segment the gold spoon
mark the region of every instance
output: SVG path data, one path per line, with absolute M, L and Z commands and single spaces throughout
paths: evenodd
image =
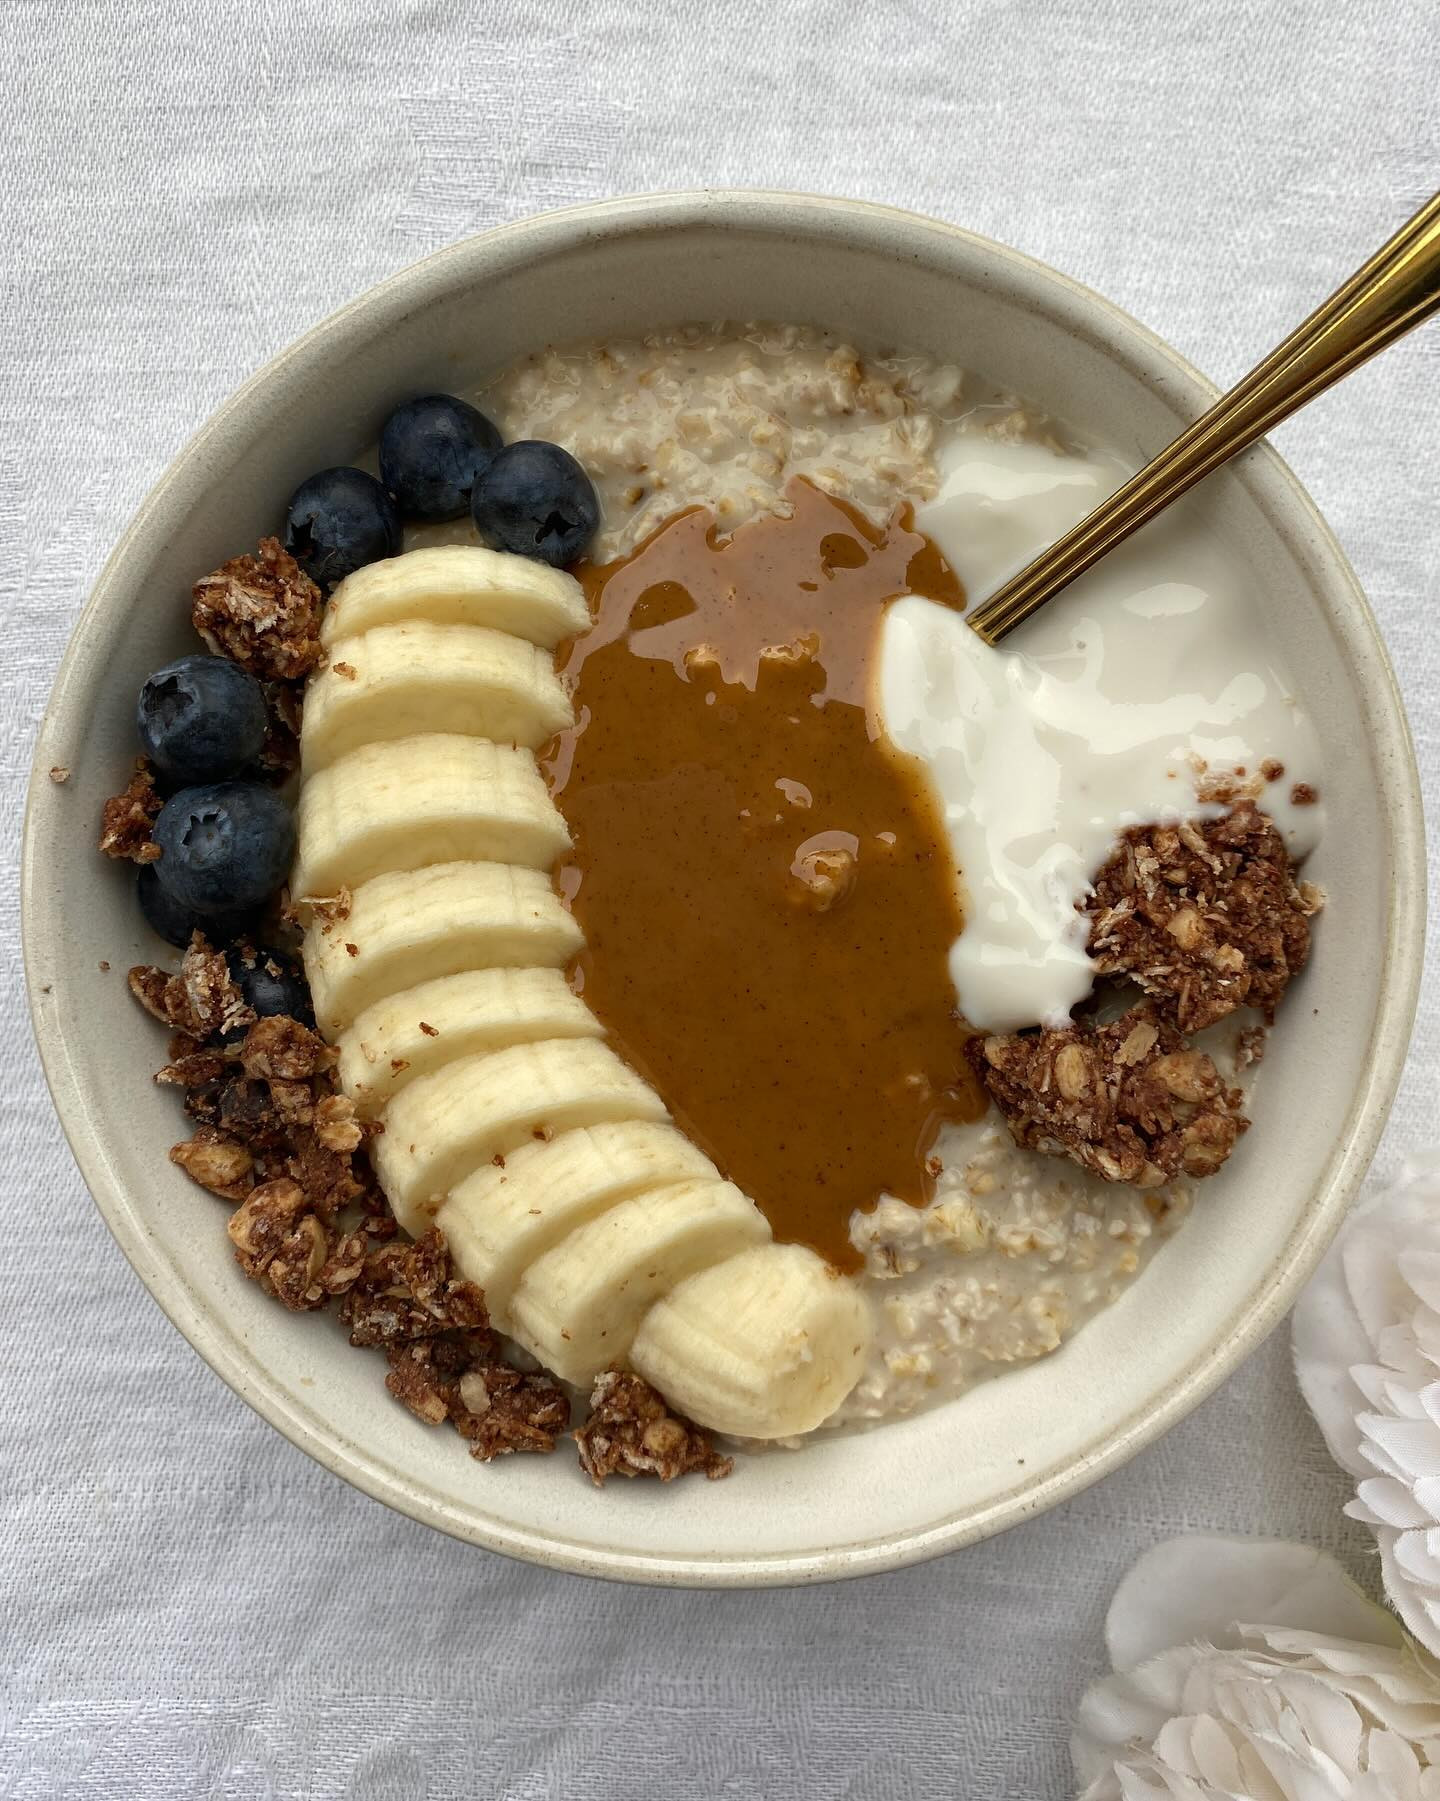
M 991 596 L 966 614 L 967 621 L 985 642 L 995 645 L 1038 608 L 1187 489 L 1360 364 L 1440 308 L 1440 197 L 1438 193 L 1260 364 L 1117 491 Z

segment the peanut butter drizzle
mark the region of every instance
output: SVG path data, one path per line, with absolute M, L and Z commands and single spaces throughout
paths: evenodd
M 942 1120 L 977 1118 L 983 1106 L 960 1050 L 968 1032 L 956 1016 L 946 956 L 962 920 L 944 833 L 918 766 L 887 748 L 867 702 L 885 602 L 909 590 L 963 606 L 958 584 L 931 543 L 899 519 L 882 531 L 848 506 L 797 480 L 787 491 L 794 517 L 756 519 L 723 541 L 706 511 L 674 518 L 626 560 L 583 572 L 595 625 L 560 655 L 578 723 L 544 749 L 542 764 L 575 840 L 558 882 L 587 939 L 571 978 L 629 1061 L 657 1088 L 680 1126 L 763 1208 L 778 1238 L 810 1244 L 842 1269 L 859 1264 L 847 1235 L 851 1212 L 888 1192 L 919 1204 L 933 1187 L 926 1160 Z

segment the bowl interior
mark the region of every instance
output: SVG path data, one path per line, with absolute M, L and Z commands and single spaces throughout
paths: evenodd
M 1115 1464 L 1204 1395 L 1277 1319 L 1335 1225 L 1379 1134 L 1407 1039 L 1418 959 L 1419 839 L 1413 770 L 1394 686 L 1368 614 L 1334 542 L 1274 453 L 1255 450 L 1186 502 L 1246 563 L 1279 651 L 1327 738 L 1330 834 L 1308 870 L 1330 894 L 1313 961 L 1288 1003 L 1264 1068 L 1255 1127 L 1141 1280 L 1054 1356 L 912 1420 L 746 1461 L 729 1483 L 616 1484 L 597 1496 L 566 1456 L 477 1467 L 453 1435 L 429 1431 L 387 1399 L 378 1357 L 349 1351 L 333 1321 L 286 1315 L 237 1272 L 216 1204 L 164 1160 L 182 1124 L 174 1094 L 150 1086 L 162 1038 L 123 992 L 125 968 L 159 954 L 134 909 L 129 869 L 103 865 L 93 850 L 98 808 L 133 756 L 132 697 L 148 670 L 191 645 L 186 602 L 193 578 L 275 529 L 286 493 L 311 469 L 358 455 L 397 396 L 473 379 L 550 341 L 622 333 L 685 319 L 785 318 L 831 325 L 868 347 L 920 349 L 982 372 L 1138 460 L 1152 453 L 1210 398 L 1206 386 L 1157 341 L 1102 301 L 998 246 L 884 209 L 782 197 L 709 195 L 613 204 L 516 226 L 430 259 L 318 328 L 246 386 L 175 463 L 116 552 L 77 631 L 39 741 L 26 848 L 26 950 L 38 1034 L 59 1109 L 85 1176 L 126 1251 L 171 1317 L 229 1383 L 306 1449 L 380 1498 L 473 1541 L 572 1569 L 660 1581 L 739 1583 L 812 1579 L 885 1567 L 968 1541 L 1042 1508 Z M 62 787 L 44 773 L 57 763 L 73 771 Z

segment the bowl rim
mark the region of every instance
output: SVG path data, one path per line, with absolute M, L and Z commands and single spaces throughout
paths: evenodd
M 1285 512 L 1290 537 L 1303 533 L 1341 595 L 1381 771 L 1381 794 L 1395 858 L 1378 1005 L 1365 1081 L 1352 1101 L 1347 1125 L 1282 1256 L 1258 1276 L 1242 1321 L 1168 1386 L 1104 1433 L 1066 1468 L 929 1527 L 813 1552 L 709 1555 L 624 1552 L 475 1516 L 414 1478 L 400 1478 L 349 1439 L 342 1422 L 319 1420 L 254 1360 L 243 1339 L 223 1323 L 223 1308 L 185 1283 L 156 1253 L 150 1234 L 108 1165 L 65 1035 L 40 1000 L 38 900 L 43 877 L 39 820 L 55 802 L 48 770 L 85 652 L 86 629 L 176 484 L 289 367 L 323 355 L 356 324 L 389 313 L 393 319 L 487 274 L 473 267 L 509 250 L 540 261 L 588 238 L 700 226 L 829 234 L 868 244 L 883 236 L 938 237 L 996 265 L 1088 337 L 1103 328 L 1131 362 L 1147 357 L 1153 374 L 1198 408 L 1220 392 L 1175 350 L 1113 302 L 1038 260 L 949 222 L 870 201 L 771 190 L 724 188 L 629 195 L 536 214 L 460 240 L 400 270 L 316 324 L 270 359 L 229 396 L 169 462 L 106 559 L 59 663 L 37 736 L 25 808 L 21 864 L 21 936 L 32 1025 L 52 1100 L 81 1174 L 121 1250 L 166 1316 L 227 1386 L 300 1450 L 371 1497 L 465 1542 L 567 1573 L 660 1585 L 733 1588 L 806 1584 L 898 1569 L 989 1536 L 1070 1498 L 1135 1455 L 1209 1395 L 1273 1329 L 1318 1261 L 1365 1176 L 1398 1087 L 1418 998 L 1424 938 L 1425 851 L 1418 769 L 1397 682 L 1371 609 L 1342 549 L 1305 489 L 1267 440 L 1246 453 L 1266 513 Z

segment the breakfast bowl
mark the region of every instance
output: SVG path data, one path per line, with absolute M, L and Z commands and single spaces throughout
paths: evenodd
M 622 200 L 543 216 L 466 241 L 399 274 L 313 330 L 251 379 L 177 457 L 116 547 L 75 630 L 39 734 L 26 821 L 23 892 L 26 971 L 38 1043 L 56 1106 L 83 1175 L 122 1249 L 171 1320 L 228 1385 L 305 1452 L 376 1499 L 469 1542 L 559 1570 L 667 1585 L 749 1586 L 820 1581 L 890 1569 L 960 1547 L 1039 1513 L 1115 1468 L 1195 1406 L 1277 1325 L 1363 1180 L 1399 1079 L 1415 1003 L 1423 932 L 1423 845 L 1416 773 L 1398 693 L 1370 612 L 1335 540 L 1281 459 L 1262 444 L 1186 498 L 1187 518 L 1243 570 L 1276 653 L 1323 746 L 1326 833 L 1303 870 L 1325 901 L 1312 952 L 1266 1054 L 1253 1126 L 1134 1281 L 1055 1350 L 901 1416 L 810 1434 L 791 1447 L 741 1447 L 729 1481 L 592 1483 L 555 1457 L 507 1457 L 482 1466 L 397 1406 L 333 1317 L 285 1311 L 239 1272 L 213 1203 L 165 1155 L 179 1134 L 175 1094 L 145 1079 L 160 1059 L 154 1027 L 123 991 L 125 969 L 162 960 L 122 871 L 96 858 L 95 821 L 135 758 L 134 695 L 151 671 L 194 648 L 187 598 L 196 579 L 274 532 L 295 487 L 315 470 L 369 456 L 388 412 L 410 394 L 476 391 L 479 383 L 555 344 L 628 342 L 689 320 L 797 321 L 880 359 L 899 351 L 970 371 L 1137 467 L 1214 399 L 1214 389 L 1163 343 L 1106 301 L 1018 253 L 938 222 L 868 204 L 790 195 L 712 192 Z

